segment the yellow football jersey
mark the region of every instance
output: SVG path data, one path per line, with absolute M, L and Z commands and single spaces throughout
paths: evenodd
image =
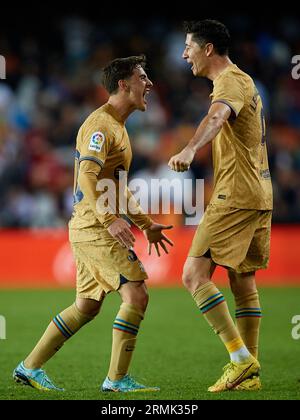
M 113 107 L 107 103 L 90 115 L 80 128 L 77 138 L 76 147 L 74 184 L 74 211 L 71 219 L 69 223 L 69 236 L 71 242 L 81 242 L 97 240 L 101 238 L 103 230 L 109 226 L 116 218 L 120 216 L 119 199 L 119 184 L 120 172 L 128 172 L 132 161 L 132 151 L 130 142 L 125 125 Z M 83 193 L 79 182 L 80 176 L 81 166 L 83 166 L 85 171 L 95 173 L 95 167 L 96 169 L 97 182 L 102 181 L 112 183 L 115 189 L 115 197 L 112 197 L 116 206 L 112 207 L 113 213 L 98 213 L 98 207 L 94 207 L 88 196 Z M 146 214 L 139 214 L 134 216 L 128 215 L 141 229 L 149 227 L 152 222 Z M 96 197 L 100 197 L 101 192 L 93 191 Z
M 212 103 L 219 102 L 227 104 L 232 110 L 233 116 L 223 126 L 221 131 L 212 142 L 214 171 L 214 188 L 211 203 L 226 206 L 243 209 L 272 210 L 273 206 L 273 198 L 272 185 L 268 162 L 266 142 L 266 131 L 261 98 L 251 77 L 242 71 L 234 64 L 227 67 L 214 81 L 214 89 L 212 95 Z

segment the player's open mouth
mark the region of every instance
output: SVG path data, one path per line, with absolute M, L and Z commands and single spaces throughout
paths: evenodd
M 193 71 L 194 67 L 193 61 L 192 63 L 190 60 L 187 60 L 187 64 L 191 65 L 191 71 Z
M 147 104 L 146 96 L 150 93 L 150 89 L 146 89 L 146 90 L 143 95 L 143 99 L 145 104 Z

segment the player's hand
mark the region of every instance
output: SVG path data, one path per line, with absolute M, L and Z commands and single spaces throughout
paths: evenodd
M 162 233 L 162 230 L 169 230 L 173 228 L 173 226 L 169 226 L 155 223 L 153 223 L 149 228 L 144 231 L 144 233 L 149 243 L 148 247 L 148 251 L 149 255 L 151 255 L 152 245 L 154 244 L 158 256 L 160 257 L 160 247 L 163 249 L 166 254 L 168 254 L 168 250 L 165 243 L 163 242 L 167 242 L 170 246 L 174 246 L 173 242 Z
M 122 247 L 130 249 L 134 246 L 135 241 L 135 237 L 131 231 L 130 228 L 130 224 L 122 218 L 119 218 L 113 222 L 108 228 L 108 231 L 112 237 L 116 239 L 121 245 Z
M 193 150 L 192 150 L 188 147 L 186 147 L 178 154 L 172 157 L 169 162 L 168 165 L 171 169 L 177 172 L 184 172 L 189 170 L 190 166 L 193 161 L 195 154 Z

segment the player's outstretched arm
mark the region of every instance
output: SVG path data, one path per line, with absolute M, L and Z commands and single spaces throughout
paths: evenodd
M 156 249 L 157 254 L 160 258 L 161 254 L 160 253 L 160 248 L 162 248 L 167 255 L 169 253 L 165 243 L 164 242 L 168 243 L 171 247 L 172 246 L 174 245 L 172 241 L 166 236 L 161 232 L 164 230 L 169 230 L 173 228 L 173 226 L 169 225 L 170 226 L 154 223 L 147 229 L 143 231 L 149 243 L 148 249 L 149 255 L 151 255 L 152 247 L 152 245 L 154 245 Z
M 218 134 L 221 130 L 223 125 L 229 118 L 232 112 L 231 108 L 226 104 L 219 102 L 212 104 L 207 116 L 202 120 L 194 136 L 185 148 L 178 154 L 171 158 L 168 164 L 171 169 L 177 172 L 184 172 L 189 170 L 190 166 L 194 159 L 196 153 L 201 148 L 212 141 Z

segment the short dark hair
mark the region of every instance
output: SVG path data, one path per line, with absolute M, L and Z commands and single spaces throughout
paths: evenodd
M 222 56 L 227 55 L 229 51 L 230 39 L 230 35 L 229 31 L 225 25 L 219 21 L 210 19 L 199 21 L 184 21 L 184 29 L 186 34 L 193 34 L 193 40 L 200 45 L 204 43 L 212 43 L 217 53 Z
M 115 59 L 108 64 L 103 70 L 102 79 L 102 83 L 105 88 L 108 92 L 110 94 L 116 93 L 118 90 L 118 81 L 123 80 L 130 78 L 133 74 L 134 69 L 140 66 L 144 69 L 146 65 L 146 56 L 142 54 L 138 56 L 133 56 L 125 58 L 119 58 Z

